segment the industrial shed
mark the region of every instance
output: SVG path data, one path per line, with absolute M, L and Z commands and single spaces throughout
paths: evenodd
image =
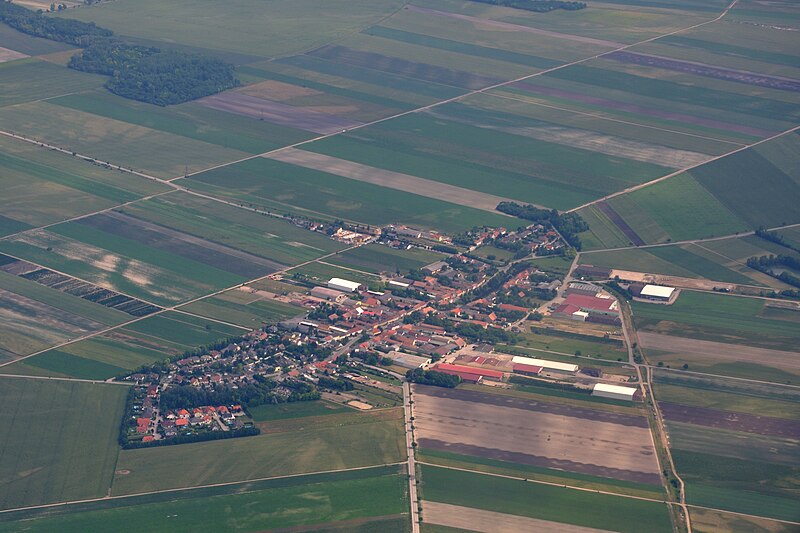
M 361 287 L 360 283 L 355 282 L 339 278 L 331 278 L 327 284 L 328 288 L 346 292 L 355 292 Z
M 639 390 L 638 388 L 618 386 L 619 385 L 611 385 L 602 383 L 598 383 L 594 385 L 592 393 L 593 396 L 622 400 L 633 401 L 636 394 Z
M 650 284 L 643 287 L 641 291 L 641 296 L 647 298 L 666 301 L 671 298 L 676 288 L 671 287 L 655 285 Z
M 477 381 L 482 378 L 500 381 L 503 377 L 503 373 L 499 371 L 445 363 L 441 363 L 432 368 L 435 370 L 441 372 L 461 376 L 463 380 L 466 376 L 470 376 L 469 381 Z
M 513 364 L 517 364 L 542 367 L 542 369 L 550 371 L 555 371 L 569 373 L 574 373 L 579 369 L 578 365 L 558 362 L 535 358 L 532 358 L 520 356 L 515 356 L 511 359 Z

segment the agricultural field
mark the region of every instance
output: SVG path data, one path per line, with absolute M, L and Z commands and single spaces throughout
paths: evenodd
M 214 296 L 202 299 L 181 307 L 179 309 L 186 312 L 207 317 L 247 328 L 258 328 L 268 324 L 272 324 L 307 312 L 307 310 L 275 299 L 273 294 L 268 294 L 248 286 L 244 286 Z
M 687 503 L 773 518 L 794 521 L 800 518 L 793 503 L 797 496 L 797 481 L 799 476 L 797 442 L 800 437 L 800 422 L 794 414 L 800 397 L 792 390 L 783 391 L 784 398 L 776 398 L 781 392 L 764 386 L 695 378 L 683 379 L 665 373 L 657 375 L 655 392 L 669 432 L 671 452 L 679 473 L 687 484 Z
M 107 379 L 162 360 L 245 333 L 246 328 L 221 323 L 182 313 L 171 311 L 129 324 L 104 334 L 47 351 L 3 368 L 7 373 L 70 377 L 85 379 Z
M 800 212 L 794 199 L 800 190 L 800 176 L 789 167 L 792 156 L 800 147 L 800 136 L 796 133 L 790 133 L 765 143 L 693 169 L 688 172 L 635 191 L 615 197 L 606 202 L 580 210 L 590 224 L 590 231 L 581 235 L 588 248 L 605 248 L 725 236 L 762 227 L 772 228 L 800 222 Z M 759 175 L 758 183 L 751 179 L 754 173 Z
M 251 204 L 279 213 L 290 211 L 319 218 L 332 219 L 336 218 L 373 225 L 400 223 L 452 232 L 462 231 L 477 225 L 503 226 L 520 224 L 517 219 L 500 214 L 485 211 L 374 184 L 358 181 L 317 170 L 304 168 L 270 159 L 258 158 L 192 176 L 176 182 L 189 188 Z
M 26 530 L 31 532 L 60 531 L 68 533 L 111 528 L 115 531 L 190 532 L 212 527 L 214 531 L 251 531 L 290 527 L 338 530 L 342 528 L 357 532 L 359 525 L 401 532 L 408 529 L 406 484 L 405 478 L 397 467 L 379 467 L 370 469 L 330 474 L 321 474 L 263 481 L 225 487 L 173 492 L 166 495 L 136 496 L 86 504 L 79 504 L 45 512 L 29 511 L 10 514 L 10 520 L 25 520 Z M 14 531 L 17 525 L 0 517 L 0 531 Z M 171 516 L 176 519 L 164 521 L 164 516 Z
M 646 418 L 634 412 L 616 412 L 592 409 L 590 405 L 582 406 L 544 402 L 478 392 L 473 390 L 446 390 L 416 385 L 414 389 L 415 438 L 422 450 L 442 451 L 481 458 L 518 463 L 540 468 L 557 469 L 575 473 L 654 486 L 660 486 L 659 470 Z M 623 432 L 627 437 L 624 443 L 613 436 Z M 469 418 L 468 424 L 463 417 L 466 412 Z M 593 435 L 590 445 L 587 435 Z
M 373 244 L 360 247 L 346 251 L 329 259 L 330 263 L 350 268 L 376 273 L 393 273 L 398 270 L 404 273 L 444 259 L 446 255 L 435 252 L 421 249 L 398 250 L 385 246 Z
M 464 512 L 476 509 L 539 520 L 538 528 L 558 529 L 560 523 L 578 526 L 623 532 L 639 532 L 642 524 L 647 524 L 648 532 L 670 532 L 672 528 L 666 506 L 660 503 L 625 498 L 621 497 L 528 482 L 521 478 L 511 479 L 426 465 L 421 470 L 422 516 L 427 521 L 426 502 L 437 502 L 465 508 Z M 432 523 L 441 523 L 450 518 L 437 514 Z M 538 502 L 538 505 L 531 505 L 532 501 Z
M 360 271 L 339 266 L 326 262 L 317 261 L 292 269 L 287 272 L 287 277 L 294 278 L 301 282 L 305 282 L 316 285 L 326 285 L 328 281 L 333 277 L 337 277 L 360 283 L 367 285 L 380 283 L 380 277 L 374 274 Z
M 565 356 L 577 355 L 595 358 L 602 360 L 627 360 L 627 351 L 621 340 L 574 334 L 560 335 L 558 331 L 549 334 L 545 331 L 540 330 L 538 328 L 530 333 L 521 334 L 521 340 L 514 346 L 525 348 L 532 351 L 541 351 L 543 358 L 548 358 L 550 353 Z
M 351 408 L 323 400 L 318 401 L 285 403 L 286 404 L 264 405 L 259 406 L 250 409 L 250 414 L 255 422 L 266 422 L 277 420 L 312 417 L 351 411 Z
M 10 106 L 36 101 L 61 95 L 72 92 L 96 88 L 101 86 L 105 80 L 102 76 L 79 72 L 34 57 L 0 63 L 0 83 L 4 88 L 3 93 L 0 97 L 0 116 L 3 116 L 3 129 L 21 133 L 17 128 L 12 127 L 12 123 L 6 121 L 6 112 L 11 110 Z M 1 46 L 7 41 L 0 41 Z
M 354 413 L 345 420 L 335 420 L 342 415 L 328 415 L 292 420 L 265 422 L 264 430 L 260 436 L 149 449 L 121 451 L 117 469 L 128 473 L 115 475 L 112 495 L 134 494 L 147 491 L 189 487 L 217 483 L 251 480 L 269 477 L 396 463 L 405 459 L 402 437 L 402 412 L 397 410 L 385 410 L 372 413 Z M 194 468 L 198 461 L 204 465 L 203 469 Z
M 118 426 L 123 409 L 127 387 L 122 386 L 6 377 L 0 377 L 0 398 L 4 407 L 0 414 L 0 420 L 4 429 L 0 437 L 0 446 L 3 450 L 0 459 L 0 508 L 6 509 L 64 501 L 104 497 L 109 490 L 119 449 L 117 442 Z

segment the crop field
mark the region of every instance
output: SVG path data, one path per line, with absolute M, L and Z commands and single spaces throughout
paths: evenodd
M 324 262 L 314 262 L 291 270 L 286 273 L 291 277 L 299 277 L 301 282 L 304 278 L 310 282 L 323 285 L 327 284 L 328 280 L 333 277 L 337 277 L 354 281 L 367 285 L 379 282 L 380 280 L 379 276 L 369 273 L 351 269 Z
M 425 500 L 549 521 L 549 529 L 557 529 L 559 523 L 623 532 L 639 532 L 642 524 L 647 524 L 648 531 L 665 533 L 672 530 L 667 508 L 663 504 L 546 485 L 527 482 L 521 479 L 510 479 L 425 465 L 422 467 L 421 486 L 423 500 L 423 517 L 425 513 Z M 530 505 L 533 500 L 538 505 Z
M 177 312 L 167 312 L 120 328 L 108 333 L 45 352 L 4 368 L 8 373 L 75 377 L 86 379 L 106 379 L 167 358 L 244 333 L 244 328 L 235 327 Z
M 273 323 L 305 313 L 306 310 L 274 299 L 274 297 L 252 288 L 245 286 L 194 302 L 180 308 L 181 310 L 249 328 L 257 328 L 268 323 Z
M 402 517 L 408 505 L 405 479 L 395 466 L 355 471 L 284 478 L 217 488 L 171 492 L 167 494 L 121 498 L 107 501 L 73 505 L 55 510 L 18 512 L 11 515 L 11 520 L 25 520 L 26 528 L 30 532 L 60 531 L 68 533 L 111 528 L 115 531 L 190 532 L 202 528 L 212 528 L 216 531 L 252 531 L 286 527 L 319 528 L 357 527 L 362 524 L 378 527 L 399 524 L 402 532 L 406 527 L 407 517 Z M 6 523 L 0 518 L 0 531 L 13 531 L 18 524 Z M 180 517 L 180 521 L 164 520 L 164 516 Z
M 246 157 L 248 153 L 238 150 L 158 130 L 42 101 L 0 108 L 0 117 L 5 129 L 104 161 L 163 178 L 173 178 L 189 172 L 198 171 L 213 165 Z M 74 124 L 82 124 L 81 129 L 75 129 Z M 74 73 L 80 76 L 87 75 L 83 73 Z
M 585 356 L 608 360 L 617 360 L 621 358 L 627 361 L 627 351 L 622 342 L 609 341 L 601 337 L 581 336 L 577 338 L 536 332 L 523 334 L 518 346 L 532 350 L 544 352 L 542 357 L 547 359 L 546 353 L 552 352 L 561 355 L 568 356 L 577 354 Z
M 276 420 L 291 419 L 301 418 L 333 414 L 344 412 L 350 412 L 351 408 L 323 400 L 311 401 L 259 406 L 249 409 L 250 414 L 254 421 L 259 422 L 268 422 Z
M 80 298 L 45 287 L 21 277 L 0 270 L 0 362 L 5 362 L 49 347 L 72 338 L 100 330 L 108 326 L 118 324 L 132 318 L 122 312 L 89 302 Z
M 759 299 L 725 295 L 684 291 L 673 305 L 667 306 L 636 302 L 632 303 L 637 328 L 644 331 L 708 341 L 739 344 L 778 350 L 795 350 L 800 333 L 791 321 L 765 318 L 760 315 L 765 308 L 765 302 Z
M 23 142 L 5 137 L 0 137 L 0 185 L 3 189 L 3 202 L 0 208 L 0 236 L 24 230 L 34 225 L 51 223 L 115 205 L 121 202 L 130 201 L 143 196 L 168 191 L 167 187 L 145 179 L 124 175 L 79 161 L 68 156 L 39 148 Z
M 196 259 L 188 258 L 191 243 L 183 250 L 162 249 L 125 237 L 115 235 L 79 222 L 71 222 L 52 227 L 47 231 L 39 230 L 10 238 L 0 242 L 0 250 L 39 264 L 44 264 L 56 270 L 100 286 L 147 301 L 158 303 L 174 303 L 246 281 L 247 277 L 206 264 L 199 260 L 213 260 L 213 254 L 195 255 Z M 269 272 L 271 266 L 260 266 L 264 273 Z M 212 249 L 216 246 L 212 243 L 207 243 Z
M 635 414 L 623 414 L 572 406 L 481 393 L 469 390 L 442 391 L 429 387 L 415 387 L 415 414 L 416 440 L 422 448 L 526 464 L 542 468 L 554 468 L 596 476 L 655 485 L 659 484 L 658 466 L 646 419 Z M 616 439 L 614 435 L 621 432 L 626 434 L 625 442 Z M 469 423 L 464 420 L 464 413 L 469 413 Z M 578 419 L 580 430 L 576 429 Z
M 31 56 L 35 56 L 67 51 L 74 48 L 67 44 L 40 38 L 34 37 L 16 30 L 4 24 L 0 26 L 0 41 L 3 47 Z
M 3 87 L 3 92 L 0 96 L 0 108 L 56 96 L 71 92 L 91 89 L 101 86 L 105 80 L 103 76 L 79 72 L 35 58 L 30 58 L 0 64 L 0 83 Z M 11 123 L 6 121 L 4 109 L 3 114 L 3 129 L 19 132 Z
M 266 423 L 276 432 L 265 432 L 260 436 L 141 450 L 126 450 L 121 453 L 117 467 L 131 473 L 115 477 L 112 493 L 118 495 L 154 490 L 188 487 L 216 483 L 251 480 L 267 477 L 394 463 L 405 459 L 402 437 L 402 412 L 395 410 L 371 413 L 355 413 L 355 418 L 348 423 L 331 426 L 323 424 L 289 424 L 282 432 L 276 422 Z M 199 460 L 205 465 L 202 469 L 194 468 Z M 325 420 L 337 415 L 321 416 Z
M 0 418 L 4 430 L 0 436 L 0 445 L 4 451 L 0 456 L 0 510 L 32 505 L 105 496 L 110 485 L 118 452 L 117 433 L 127 388 L 119 386 L 14 378 L 0 378 L 0 398 L 4 406 Z
M 389 170 L 516 200 L 563 209 L 573 207 L 602 195 L 668 173 L 667 168 L 651 163 L 630 160 L 588 150 L 591 139 L 581 148 L 558 143 L 558 132 L 549 131 L 541 122 L 505 125 L 511 120 L 505 115 L 488 111 L 483 113 L 460 104 L 449 104 L 424 113 L 409 115 L 306 145 L 308 150 L 374 167 Z
M 698 508 L 690 508 L 690 512 L 693 530 L 703 533 L 734 533 L 738 531 L 750 531 L 754 533 L 791 533 L 793 526 L 789 524 L 772 520 L 737 514 Z
M 268 159 L 259 158 L 195 175 L 178 182 L 191 188 L 265 207 L 279 213 L 288 210 L 330 218 L 338 218 L 369 224 L 404 223 L 412 225 L 436 228 L 442 231 L 460 231 L 477 225 L 503 226 L 517 224 L 516 219 L 414 194 L 357 181 Z
M 257 154 L 282 146 L 307 139 L 308 134 L 291 127 L 284 127 L 262 120 L 250 119 L 211 109 L 196 103 L 190 103 L 163 108 L 119 97 L 101 89 L 52 99 L 48 102 L 64 107 L 182 137 L 248 153 Z
M 588 253 L 582 256 L 582 262 L 593 265 L 631 271 L 682 277 L 707 279 L 715 281 L 749 285 L 770 286 L 769 279 L 759 272 L 745 266 L 740 258 L 728 258 L 713 250 L 711 245 L 722 241 L 713 241 L 710 243 L 679 245 Z
M 404 272 L 420 268 L 424 266 L 443 259 L 444 255 L 436 252 L 418 249 L 398 250 L 385 246 L 370 244 L 340 253 L 328 260 L 332 263 L 347 267 L 376 273 L 387 272 L 393 273 L 397 270 Z

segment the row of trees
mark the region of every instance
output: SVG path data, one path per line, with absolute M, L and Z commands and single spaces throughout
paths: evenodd
M 507 214 L 541 224 L 549 223 L 556 229 L 569 244 L 577 250 L 581 250 L 582 244 L 578 234 L 589 229 L 588 225 L 577 213 L 569 213 L 559 214 L 555 209 L 541 209 L 529 204 L 524 205 L 513 202 L 508 202 L 504 201 L 499 203 L 496 209 Z
M 583 2 L 552 0 L 472 0 L 477 2 L 525 10 L 535 12 L 542 13 L 560 9 L 571 11 L 583 9 L 588 6 Z
M 747 260 L 747 266 L 767 274 L 795 287 L 800 287 L 800 277 L 786 271 L 781 272 L 776 274 L 773 269 L 776 267 L 784 267 L 796 271 L 800 271 L 800 260 L 793 256 L 781 255 L 765 255 L 758 257 L 752 257 Z
M 238 85 L 233 66 L 218 59 L 184 52 L 127 44 L 115 38 L 111 30 L 98 27 L 92 23 L 46 16 L 3 0 L 0 4 L 0 19 L 11 27 L 28 34 L 74 45 L 84 48 L 82 54 L 71 57 L 69 67 L 77 70 L 111 76 L 105 88 L 120 96 L 162 106 L 180 103 L 217 93 Z

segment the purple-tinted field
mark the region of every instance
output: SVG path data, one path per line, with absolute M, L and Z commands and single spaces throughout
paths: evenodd
M 696 406 L 687 406 L 679 404 L 666 402 L 660 402 L 661 410 L 668 421 L 686 423 L 721 429 L 796 439 L 800 439 L 800 422 L 786 419 L 763 416 Z
M 343 118 L 259 98 L 233 91 L 229 91 L 197 100 L 197 103 L 210 108 L 263 120 L 277 124 L 320 134 L 328 134 L 361 125 L 361 123 Z

